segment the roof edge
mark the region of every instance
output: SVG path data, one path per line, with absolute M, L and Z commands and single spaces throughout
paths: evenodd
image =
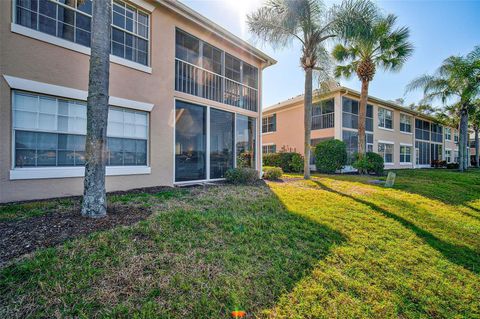
M 406 113 L 427 119 L 439 123 L 446 124 L 440 120 L 432 116 L 419 112 L 389 101 L 369 95 L 367 99 L 370 102 L 372 102 L 390 107 L 400 111 Z M 267 107 L 262 110 L 262 113 L 270 113 L 276 110 L 286 109 L 303 100 L 305 94 L 302 94 L 297 96 L 278 103 Z M 313 96 L 313 100 L 317 100 L 327 96 L 334 93 L 340 92 L 346 94 L 351 94 L 360 97 L 361 93 L 359 91 L 343 86 L 339 86 L 327 92 L 320 94 L 315 94 L 315 91 Z
M 186 18 L 195 22 L 210 31 L 226 39 L 234 45 L 250 53 L 265 63 L 265 67 L 273 65 L 277 63 L 277 61 L 265 53 L 255 47 L 246 41 L 240 38 L 224 28 L 182 3 L 178 0 L 154 0 L 158 3 L 181 15 Z

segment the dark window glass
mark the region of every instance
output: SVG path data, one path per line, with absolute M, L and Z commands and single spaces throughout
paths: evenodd
M 253 88 L 257 88 L 258 86 L 258 69 L 244 62 L 243 63 L 243 84 L 247 85 Z
M 222 51 L 204 42 L 203 47 L 203 68 L 220 75 L 222 74 Z
M 176 101 L 175 145 L 175 179 L 177 182 L 184 181 L 201 180 L 206 178 L 206 108 L 201 106 L 179 101 Z
M 241 61 L 238 59 L 228 54 L 225 54 L 225 76 L 229 79 L 231 79 L 237 82 L 241 82 Z
M 234 115 L 233 113 L 217 110 L 212 108 L 210 111 L 210 178 L 223 178 L 226 171 L 234 166 Z

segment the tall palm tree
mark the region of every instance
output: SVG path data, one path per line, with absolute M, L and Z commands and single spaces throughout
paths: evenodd
M 380 16 L 372 23 L 369 31 L 361 34 L 343 38 L 344 43 L 335 45 L 332 54 L 335 60 L 340 63 L 335 70 L 335 76 L 349 78 L 355 73 L 361 82 L 361 94 L 359 107 L 358 126 L 358 154 L 361 159 L 366 151 L 366 136 L 365 132 L 366 110 L 369 86 L 375 75 L 377 67 L 387 71 L 399 71 L 403 65 L 413 52 L 413 47 L 409 41 L 409 29 L 406 27 L 395 28 L 397 18 L 394 14 L 390 14 L 385 17 Z
M 112 4 L 111 0 L 93 0 L 92 22 L 91 49 L 88 92 L 87 105 L 87 131 L 86 140 L 84 192 L 81 211 L 82 215 L 95 218 L 104 217 L 106 214 L 107 205 L 105 183 L 105 176 L 106 156 L 105 147 L 108 117 L 109 84 L 111 24 L 111 9 Z
M 423 101 L 429 101 L 439 99 L 445 104 L 454 100 L 451 106 L 456 109 L 460 119 L 459 130 L 459 171 L 465 171 L 468 167 L 468 151 L 467 153 L 468 135 L 469 112 L 474 102 L 480 95 L 480 45 L 471 52 L 465 56 L 452 56 L 444 60 L 442 64 L 437 70 L 434 75 L 423 75 L 415 79 L 407 85 L 406 91 L 412 91 L 418 89 L 423 89 L 424 93 Z
M 319 67 L 324 59 L 326 51 L 324 45 L 327 40 L 339 35 L 345 36 L 364 32 L 371 19 L 376 15 L 377 9 L 373 3 L 368 0 L 348 0 L 328 11 L 320 0 L 268 0 L 263 7 L 248 15 L 247 22 L 250 31 L 262 41 L 270 44 L 275 48 L 283 48 L 289 45 L 294 41 L 298 41 L 301 45 L 300 65 L 305 72 L 304 103 L 304 126 L 305 130 L 304 161 L 304 179 L 310 179 L 309 165 L 311 148 L 312 96 L 312 81 L 314 72 L 324 72 L 323 68 Z

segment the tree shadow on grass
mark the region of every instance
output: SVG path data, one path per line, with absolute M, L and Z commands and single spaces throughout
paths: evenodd
M 404 191 L 409 193 L 416 194 L 451 205 L 463 205 L 476 211 L 480 209 L 472 208 L 469 202 L 480 199 L 480 170 L 469 170 L 468 172 L 462 173 L 455 170 L 437 169 L 405 169 L 403 170 L 395 170 L 397 175 L 393 189 Z M 383 179 L 386 177 L 370 176 L 363 177 L 356 175 L 328 175 L 329 178 L 342 181 L 352 181 L 375 187 L 380 187 L 371 182 L 374 180 Z
M 135 225 L 100 233 L 68 243 L 64 247 L 40 251 L 34 257 L 0 270 L 0 289 L 3 293 L 0 312 L 10 317 L 24 317 L 28 315 L 49 317 L 55 314 L 64 317 L 126 317 L 204 318 L 228 318 L 232 310 L 243 309 L 251 315 L 273 306 L 281 295 L 289 292 L 329 254 L 333 246 L 343 244 L 347 239 L 338 231 L 288 210 L 276 194 L 265 185 L 257 187 L 240 187 L 226 186 L 192 189 L 190 197 L 179 200 L 166 210 L 160 211 L 150 219 Z M 61 292 L 55 287 L 62 287 Z
M 397 215 L 382 208 L 375 204 L 365 200 L 357 198 L 351 195 L 340 192 L 329 187 L 319 181 L 316 180 L 312 181 L 322 189 L 339 195 L 348 198 L 366 206 L 379 213 L 398 222 L 403 226 L 412 231 L 419 237 L 422 239 L 430 246 L 441 253 L 446 258 L 451 262 L 463 267 L 477 274 L 480 274 L 480 254 L 474 250 L 464 246 L 452 244 L 444 241 L 427 231 L 417 226 L 413 223 Z

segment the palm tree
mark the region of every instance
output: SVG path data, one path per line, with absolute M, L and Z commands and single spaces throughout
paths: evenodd
M 394 14 L 390 14 L 385 17 L 381 16 L 376 19 L 371 25 L 369 32 L 362 33 L 360 36 L 344 37 L 344 44 L 337 44 L 334 48 L 332 54 L 335 60 L 340 63 L 335 70 L 335 76 L 349 78 L 354 72 L 361 82 L 361 94 L 359 107 L 358 126 L 358 150 L 359 158 L 362 158 L 366 151 L 365 143 L 366 139 L 365 130 L 366 112 L 369 84 L 373 79 L 377 68 L 381 68 L 386 71 L 399 71 L 405 62 L 411 55 L 413 51 L 413 47 L 409 40 L 409 29 L 406 27 L 395 28 L 397 18 Z
M 93 2 L 92 22 L 91 49 L 89 79 L 87 105 L 87 131 L 86 140 L 84 192 L 81 211 L 82 215 L 95 218 L 106 216 L 107 205 L 105 183 L 105 175 L 106 157 L 105 146 L 108 117 L 109 83 L 111 24 L 111 0 L 97 0 Z
M 248 15 L 247 22 L 250 31 L 265 43 L 269 43 L 275 48 L 283 48 L 289 45 L 294 41 L 298 41 L 302 47 L 301 51 L 300 64 L 305 72 L 304 103 L 304 126 L 305 130 L 304 161 L 304 178 L 309 180 L 310 176 L 309 162 L 310 164 L 311 138 L 312 81 L 314 72 L 325 72 L 324 68 L 320 67 L 326 52 L 324 45 L 327 40 L 337 36 L 345 36 L 364 32 L 371 19 L 376 15 L 377 9 L 369 0 L 348 0 L 330 10 L 326 10 L 321 0 L 268 0 L 263 7 Z
M 468 135 L 469 112 L 476 98 L 480 95 L 480 45 L 466 56 L 452 56 L 444 60 L 434 75 L 423 75 L 415 79 L 407 85 L 406 91 L 411 91 L 422 88 L 424 92 L 424 101 L 431 101 L 439 98 L 444 104 L 453 100 L 454 98 L 455 102 L 450 107 L 456 110 L 460 117 L 459 132 L 459 171 L 465 171 L 468 167 L 468 151 L 467 153 Z

